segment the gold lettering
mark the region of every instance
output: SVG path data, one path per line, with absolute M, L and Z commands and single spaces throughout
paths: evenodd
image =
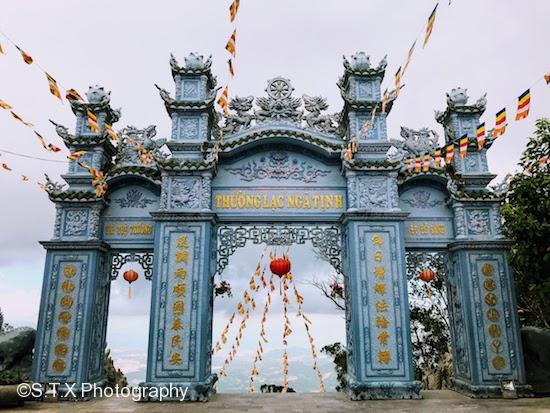
M 318 195 L 314 195 L 312 196 L 313 202 L 313 208 L 315 209 L 319 209 L 319 207 L 318 205 L 320 196 Z
M 389 324 L 388 320 L 384 317 L 382 316 L 376 316 L 376 327 L 379 328 L 387 328 Z
M 335 207 L 339 209 L 342 209 L 344 207 L 343 204 L 343 195 L 340 194 L 335 196 L 336 198 L 336 203 Z
M 377 338 L 380 344 L 383 345 L 388 345 L 389 334 L 387 331 L 384 331 L 380 332 Z
M 389 364 L 391 357 L 390 352 L 387 350 L 383 350 L 378 352 L 378 362 L 385 364 Z
M 173 305 L 173 313 L 179 315 L 184 313 L 184 302 L 181 300 L 177 300 L 179 301 L 175 301 Z
M 107 224 L 105 228 L 106 235 L 111 235 L 109 236 L 115 235 L 115 228 L 114 224 Z
M 308 194 L 304 194 L 304 204 L 303 208 L 306 209 L 310 209 L 311 207 L 310 196 Z
M 222 196 L 218 194 L 218 196 L 217 194 L 215 198 L 216 200 L 216 208 L 220 209 L 221 207 L 222 209 Z

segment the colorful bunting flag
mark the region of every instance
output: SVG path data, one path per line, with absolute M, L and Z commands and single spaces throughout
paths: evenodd
M 506 108 L 504 108 L 496 114 L 496 123 L 495 128 L 493 134 L 496 139 L 499 136 L 503 135 L 506 129 Z
M 230 59 L 226 62 L 228 62 L 228 66 L 230 75 L 233 77 L 234 75 L 234 70 L 232 62 L 232 59 Z
M 29 178 L 27 176 L 23 175 L 22 176 L 22 181 L 29 181 Z
M 440 168 L 441 166 L 441 150 L 439 149 L 435 151 L 434 156 L 434 167 L 436 168 Z
M 403 77 L 411 61 L 413 53 L 415 48 L 416 43 L 416 39 L 409 50 L 406 62 L 403 68 L 402 75 Z
M 1 165 L 3 169 L 10 171 L 12 171 L 12 170 L 8 165 L 7 163 L 2 163 Z
M 6 102 L 2 100 L 0 100 L 0 108 L 3 109 L 7 110 L 12 109 L 12 106 Z
M 236 53 L 236 29 L 235 29 L 229 39 L 225 47 L 228 52 L 234 57 L 235 57 Z
M 226 115 L 227 115 L 228 111 L 228 87 L 225 87 L 217 102 L 220 106 Z
M 483 122 L 477 127 L 476 132 L 476 137 L 478 148 L 478 150 L 480 150 L 484 147 L 486 131 L 485 127 L 485 123 Z
M 548 85 L 549 83 L 550 85 L 550 71 L 544 75 L 544 79 Z
M 105 123 L 105 128 L 106 132 L 112 141 L 115 142 L 119 140 L 118 134 L 115 132 L 111 125 Z
M 446 147 L 445 163 L 448 165 L 451 163 L 454 156 L 454 150 L 455 148 L 454 144 L 452 144 Z
M 3 49 L 1 43 L 0 45 L 0 54 L 5 54 L 4 50 Z
M 72 153 L 66 157 L 70 160 L 75 161 L 80 158 L 80 157 L 86 153 L 86 151 L 79 151 Z
M 382 99 L 382 106 L 381 111 L 382 113 L 386 113 L 386 109 L 389 98 L 388 91 L 388 89 L 386 89 L 383 94 Z
M 411 159 L 407 159 L 406 162 L 407 173 L 410 174 L 412 173 L 412 161 Z
M 233 0 L 229 7 L 230 15 L 230 20 L 232 23 L 235 19 L 237 15 L 240 4 L 240 0 Z
M 460 142 L 459 149 L 459 155 L 461 158 L 465 158 L 467 154 L 467 149 L 469 140 L 467 136 L 467 134 L 466 134 L 460 139 L 459 144 Z
M 515 119 L 517 121 L 523 119 L 527 117 L 529 113 L 531 96 L 530 93 L 530 89 L 527 89 L 526 91 L 519 96 L 518 101 L 517 113 Z
M 435 24 L 436 12 L 439 3 L 437 3 L 433 10 L 428 19 L 425 36 L 424 39 L 423 47 L 425 47 L 428 42 L 433 30 L 434 22 Z
M 429 154 L 425 154 L 424 157 L 422 168 L 422 172 L 423 170 L 424 172 L 429 171 L 430 166 L 431 158 Z
M 61 100 L 62 100 L 61 94 L 58 87 L 55 79 L 50 75 L 46 72 L 44 72 L 48 81 L 49 85 L 50 92 L 55 96 Z
M 40 143 L 44 149 L 48 150 L 48 147 L 45 141 L 45 140 L 42 135 L 35 131 L 34 132 L 38 138 L 38 139 Z
M 100 131 L 99 124 L 98 124 L 96 115 L 92 113 L 92 112 L 88 110 L 87 112 L 87 116 L 88 120 L 87 124 L 90 130 L 95 133 L 99 133 Z
M 10 111 L 11 115 L 17 120 L 21 122 L 26 126 L 30 127 L 34 126 L 33 124 L 24 120 L 18 115 L 13 111 Z
M 402 75 L 401 70 L 402 70 L 401 66 L 400 66 L 394 76 L 395 76 L 395 86 L 398 91 L 401 81 Z
M 16 49 L 17 48 L 21 55 L 25 63 L 29 64 L 29 65 L 33 63 L 33 58 L 20 48 L 19 46 L 15 45 Z
M 51 151 L 52 152 L 56 153 L 61 151 L 61 148 L 58 147 L 50 143 L 49 143 L 47 147 L 47 149 Z
M 66 91 L 66 99 L 70 101 L 74 100 L 79 101 L 84 101 L 84 100 L 81 96 L 76 90 L 71 88 Z

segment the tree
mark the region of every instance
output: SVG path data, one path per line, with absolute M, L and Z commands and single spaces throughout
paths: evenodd
M 530 139 L 519 163 L 523 170 L 511 178 L 502 211 L 505 235 L 512 241 L 510 261 L 515 273 L 515 278 L 520 320 L 521 324 L 541 327 L 550 329 L 550 307 L 548 303 L 550 296 L 550 165 L 549 161 L 550 151 L 550 120 L 540 118 L 536 123 L 536 131 Z

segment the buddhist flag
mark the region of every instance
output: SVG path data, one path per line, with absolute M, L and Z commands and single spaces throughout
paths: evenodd
M 10 171 L 12 171 L 12 170 L 8 165 L 7 163 L 2 163 L 1 165 L 3 169 Z
M 425 47 L 428 42 L 430 37 L 432 33 L 436 15 L 436 11 L 438 6 L 438 2 L 433 10 L 428 19 L 425 36 L 424 39 L 423 47 Z
M 61 100 L 62 100 L 61 94 L 58 87 L 55 79 L 50 75 L 46 72 L 45 73 L 46 77 L 48 81 L 49 85 L 50 92 L 55 96 Z
M 515 119 L 517 121 L 523 119 L 527 117 L 529 113 L 531 96 L 530 93 L 530 89 L 528 89 L 518 97 L 518 104 L 517 113 Z
M 454 150 L 455 148 L 454 144 L 452 144 L 446 147 L 445 163 L 448 165 L 451 163 L 454 156 Z
M 441 167 L 441 150 L 439 149 L 435 151 L 434 156 L 434 167 L 439 168 Z
M 3 49 L 1 43 L 0 45 L 0 54 L 5 54 L 4 50 Z
M 230 59 L 226 62 L 228 62 L 228 66 L 229 72 L 232 77 L 234 76 L 234 70 L 232 62 L 232 59 Z
M 33 58 L 24 51 L 18 46 L 17 45 L 15 46 L 21 54 L 22 57 L 25 63 L 29 64 L 29 65 L 33 63 Z
M 217 102 L 223 110 L 226 115 L 228 111 L 228 87 L 225 87 Z
M 476 132 L 476 137 L 478 148 L 478 150 L 480 150 L 484 147 L 486 131 L 485 127 L 485 123 L 482 123 L 477 127 Z
M 401 66 L 400 66 L 395 74 L 395 85 L 396 89 L 400 89 L 399 88 L 401 82 L 402 74 L 401 72 L 402 70 Z
M 87 124 L 89 128 L 92 132 L 99 133 L 100 129 L 98 124 L 96 115 L 95 115 L 90 111 L 88 109 L 87 113 L 87 116 L 88 120 Z
M 105 129 L 108 135 L 113 142 L 115 142 L 119 140 L 118 134 L 115 132 L 111 125 L 105 123 Z
M 66 157 L 69 158 L 67 159 L 74 161 L 78 159 L 87 152 L 85 151 L 79 151 L 72 153 Z
M 420 172 L 421 170 L 421 161 L 420 157 L 416 157 L 415 161 L 415 165 L 414 172 Z
M 45 140 L 42 135 L 35 131 L 34 132 L 38 138 L 38 139 L 40 143 L 44 149 L 48 150 L 48 146 L 45 141 Z
M 35 126 L 32 123 L 24 121 L 21 117 L 14 112 L 12 111 L 10 111 L 11 115 L 17 120 L 21 122 L 26 126 L 30 127 Z
M 383 114 L 384 113 L 386 112 L 386 108 L 388 101 L 389 97 L 388 92 L 388 90 L 386 89 L 383 94 L 382 99 L 382 106 L 381 110 Z
M 6 102 L 2 100 L 0 100 L 0 107 L 1 109 L 5 109 L 7 110 L 12 109 L 12 106 Z
M 61 148 L 58 147 L 50 143 L 50 144 L 47 145 L 47 149 L 51 151 L 52 152 L 56 153 L 61 151 Z
M 422 168 L 422 171 L 427 172 L 425 171 L 429 171 L 431 160 L 431 158 L 429 154 L 425 154 L 424 157 Z
M 548 85 L 549 84 L 550 84 L 550 72 L 549 72 L 544 75 L 544 79 Z
M 76 100 L 77 101 L 84 101 L 84 100 L 76 90 L 71 88 L 66 91 L 66 99 L 70 101 Z
M 237 15 L 240 4 L 240 0 L 233 0 L 229 7 L 230 15 L 230 20 L 232 23 L 235 19 Z
M 469 140 L 466 134 L 460 139 L 459 144 L 460 142 L 459 151 L 459 155 L 461 158 L 465 158 L 467 154 L 467 149 L 469 141 Z
M 236 29 L 235 29 L 229 39 L 225 47 L 228 52 L 234 57 L 235 57 L 236 53 Z
M 412 170 L 412 161 L 411 159 L 407 159 L 406 161 L 407 173 L 410 174 L 411 174 Z
M 504 134 L 507 125 L 506 124 L 506 108 L 504 108 L 496 114 L 496 123 L 493 134 L 495 138 Z
M 406 70 L 407 70 L 409 64 L 410 64 L 415 47 L 416 43 L 416 39 L 409 50 L 406 62 L 403 68 L 402 75 L 404 75 Z
M 22 181 L 29 181 L 29 178 L 27 176 L 23 175 L 22 176 Z

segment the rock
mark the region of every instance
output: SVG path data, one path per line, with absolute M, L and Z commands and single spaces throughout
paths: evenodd
M 523 347 L 527 383 L 532 386 L 534 394 L 550 394 L 550 331 L 535 327 L 525 327 L 521 329 L 521 335 Z
M 5 333 L 0 334 L 0 371 L 8 371 L 18 372 L 21 376 L 23 380 L 29 379 L 32 368 L 32 357 L 36 332 L 33 328 L 21 327 Z

